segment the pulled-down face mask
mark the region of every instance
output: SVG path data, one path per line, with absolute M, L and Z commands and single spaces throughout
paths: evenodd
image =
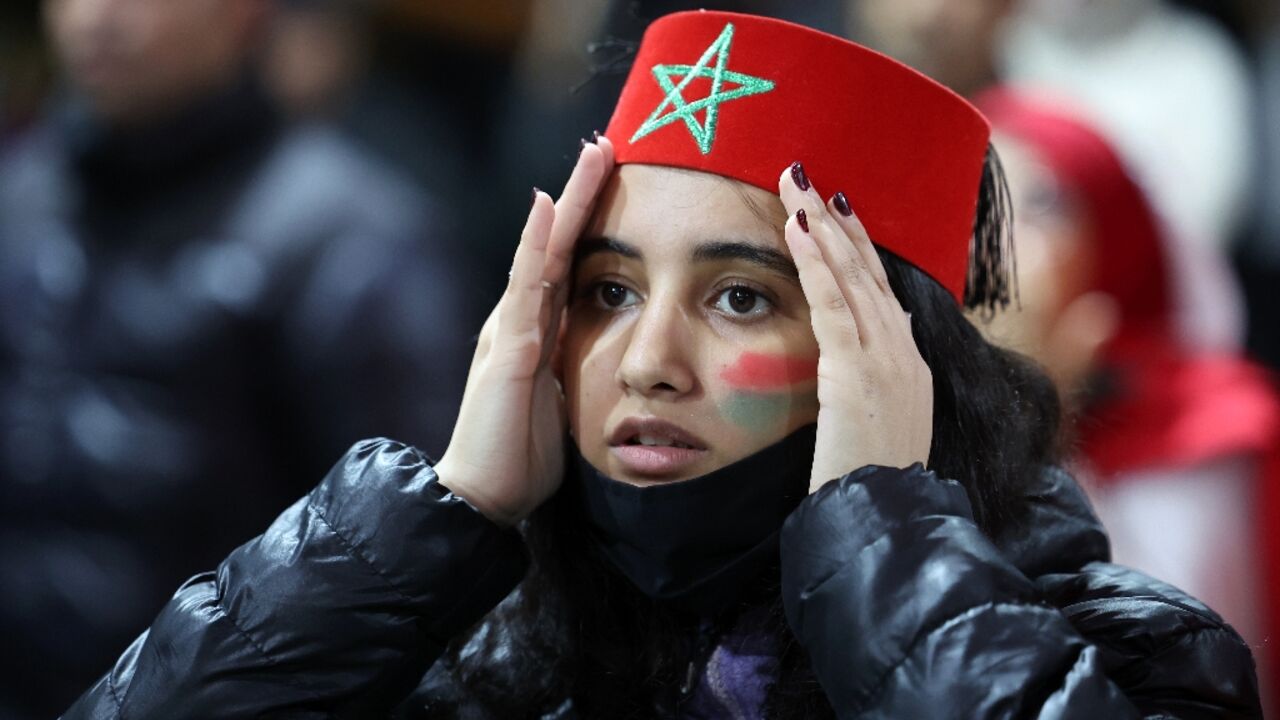
M 584 514 L 589 543 L 645 595 L 702 614 L 711 614 L 731 604 L 762 573 L 777 564 L 779 531 L 785 519 L 807 494 L 814 450 L 816 426 L 810 425 L 738 462 L 697 478 L 648 486 L 636 486 L 606 477 L 576 452 L 576 466 L 570 470 L 565 489 Z

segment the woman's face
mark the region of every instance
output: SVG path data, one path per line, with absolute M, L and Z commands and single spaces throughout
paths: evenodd
M 585 459 L 609 476 L 635 485 L 680 480 L 705 474 L 763 449 L 817 418 L 816 374 L 818 350 L 809 319 L 809 310 L 780 230 L 786 218 L 780 199 L 766 191 L 715 175 L 646 165 L 620 166 L 604 191 L 594 220 L 578 244 L 573 290 L 561 358 L 571 431 Z

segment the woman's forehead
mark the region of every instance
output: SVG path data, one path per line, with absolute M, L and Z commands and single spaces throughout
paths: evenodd
M 635 245 L 660 245 L 668 252 L 712 240 L 739 239 L 783 247 L 782 228 L 786 219 L 785 210 L 777 196 L 743 182 L 710 173 L 652 165 L 631 164 L 618 167 L 604 191 L 589 236 L 617 239 Z

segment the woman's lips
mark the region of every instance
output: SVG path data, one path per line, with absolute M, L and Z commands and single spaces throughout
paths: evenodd
M 673 423 L 653 417 L 631 417 L 618 424 L 608 438 L 610 452 L 625 473 L 638 476 L 658 477 L 684 474 L 708 452 L 706 443 L 696 435 Z
M 627 473 L 642 476 L 673 476 L 683 474 L 685 470 L 700 460 L 707 450 L 659 445 L 647 445 L 631 444 L 610 446 L 610 452 Z

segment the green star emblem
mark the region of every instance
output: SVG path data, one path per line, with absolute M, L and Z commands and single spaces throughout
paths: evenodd
M 717 38 L 703 53 L 695 65 L 654 65 L 651 71 L 667 95 L 629 141 L 633 143 L 651 133 L 678 120 L 682 119 L 703 155 L 709 154 L 716 135 L 719 106 L 728 101 L 772 91 L 775 85 L 772 81 L 727 70 L 730 49 L 734 32 L 734 24 L 728 23 Z M 692 102 L 685 102 L 683 92 L 694 79 L 699 77 L 711 79 L 710 95 Z M 705 109 L 705 123 L 700 123 L 695 114 Z M 725 82 L 736 84 L 735 89 L 723 90 Z M 673 78 L 682 77 L 678 83 L 673 83 Z M 708 67 L 714 57 L 714 67 Z

